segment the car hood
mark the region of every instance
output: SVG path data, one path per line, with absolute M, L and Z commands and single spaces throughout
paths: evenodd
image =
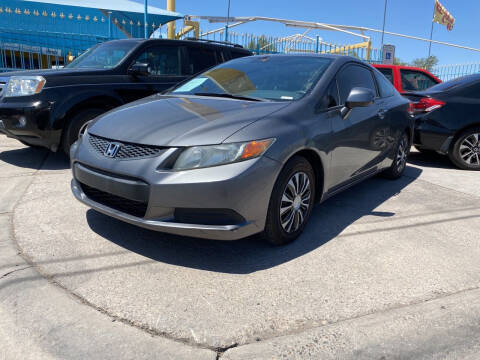
M 76 76 L 97 75 L 105 73 L 111 71 L 111 69 L 87 69 L 64 68 L 60 69 L 50 69 L 28 70 L 8 72 L 1 73 L 1 78 L 8 78 L 12 76 L 42 76 L 47 79 L 49 78 L 61 76 Z
M 97 118 L 88 130 L 91 134 L 119 141 L 148 145 L 181 147 L 186 146 L 217 144 L 222 142 L 234 133 L 252 123 L 285 107 L 290 103 L 264 101 L 266 102 L 247 101 L 210 97 L 188 96 L 169 96 L 156 95 L 134 102 L 111 111 Z

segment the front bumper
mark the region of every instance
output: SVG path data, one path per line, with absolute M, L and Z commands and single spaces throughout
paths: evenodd
M 61 131 L 51 129 L 50 124 L 51 105 L 45 102 L 34 100 L 23 101 L 21 102 L 5 100 L 5 98 L 0 100 L 0 131 L 9 137 L 14 138 L 27 144 L 35 146 L 41 146 L 56 151 L 61 135 Z
M 271 192 L 277 176 L 281 168 L 281 164 L 265 156 L 243 162 L 208 168 L 183 171 L 157 170 L 170 154 L 168 151 L 157 157 L 129 160 L 109 159 L 95 152 L 84 138 L 72 146 L 71 157 L 73 176 L 71 187 L 73 194 L 79 201 L 100 212 L 131 224 L 156 231 L 186 236 L 218 240 L 234 240 L 246 237 L 263 231 Z M 179 221 L 178 214 L 186 209 L 199 212 L 205 211 L 211 215 L 210 211 L 222 213 L 216 218 L 209 215 L 207 223 L 202 223 L 199 217 L 196 222 Z M 92 190 L 101 192 L 102 196 L 92 196 Z M 144 210 L 133 209 L 143 204 Z M 106 197 L 112 198 L 116 201 L 104 201 Z M 125 208 L 125 204 L 132 204 L 131 208 Z

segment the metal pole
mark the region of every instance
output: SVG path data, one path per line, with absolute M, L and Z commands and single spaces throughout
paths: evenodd
M 429 58 L 431 54 L 432 38 L 433 37 L 434 21 L 433 21 L 435 14 L 435 10 L 436 0 L 435 0 L 434 5 L 432 19 L 431 29 L 430 38 L 429 47 L 428 56 Z
M 110 11 L 108 11 L 108 37 L 110 41 L 112 37 L 111 17 L 112 12 Z
M 381 44 L 382 54 L 383 52 L 384 39 L 385 29 L 386 18 L 387 4 L 388 0 L 385 0 L 384 11 L 383 23 L 382 34 Z M 382 55 L 383 57 L 383 54 Z
M 229 24 L 230 10 L 230 0 L 228 0 L 227 15 L 227 21 L 225 29 L 225 40 L 227 43 L 228 39 L 228 28 Z
M 145 0 L 144 3 L 145 8 L 144 9 L 144 38 L 147 39 L 148 37 L 148 0 Z
M 168 22 L 168 38 L 171 39 L 175 39 L 176 34 L 175 33 L 175 20 Z M 167 10 L 174 12 L 176 11 L 175 8 L 175 0 L 167 0 Z
M 315 53 L 319 53 L 319 48 L 320 38 L 318 34 L 316 37 L 316 44 Z

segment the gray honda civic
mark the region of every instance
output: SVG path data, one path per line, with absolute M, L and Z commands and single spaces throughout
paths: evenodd
M 384 76 L 370 66 L 352 57 L 328 55 L 269 55 L 241 58 L 222 64 L 196 76 L 165 93 L 152 96 L 118 108 L 95 119 L 71 149 L 72 180 L 71 187 L 76 198 L 93 209 L 131 224 L 166 233 L 218 240 L 233 240 L 260 233 L 272 244 L 285 244 L 297 238 L 305 228 L 315 203 L 321 202 L 355 184 L 379 173 L 393 179 L 400 177 L 404 171 L 413 133 L 413 123 L 410 102 L 401 96 Z

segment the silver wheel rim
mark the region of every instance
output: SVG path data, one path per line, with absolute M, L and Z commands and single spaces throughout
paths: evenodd
M 85 132 L 85 131 L 88 126 L 92 121 L 87 121 L 86 123 L 82 125 L 78 133 L 78 138 L 81 138 Z
M 298 230 L 305 221 L 311 202 L 311 185 L 307 174 L 303 172 L 297 172 L 290 178 L 283 192 L 280 207 L 280 220 L 283 230 L 288 233 L 292 233 Z
M 479 166 L 480 164 L 480 142 L 479 144 L 480 134 L 478 133 L 473 133 L 465 138 L 460 145 L 459 152 L 461 158 L 466 164 L 470 165 Z
M 403 136 L 400 141 L 400 142 L 396 158 L 396 162 L 397 170 L 400 174 L 406 166 L 406 165 L 408 154 L 408 141 L 405 136 Z

